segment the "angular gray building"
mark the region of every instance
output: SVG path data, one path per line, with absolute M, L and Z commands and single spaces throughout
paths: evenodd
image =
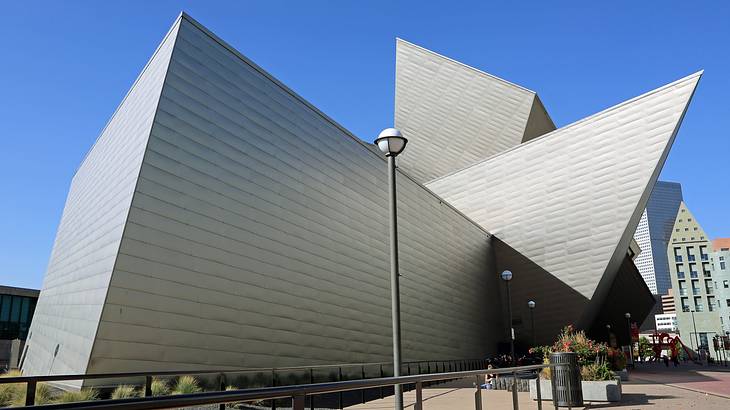
M 364 143 L 184 13 L 173 26 L 89 152 L 73 178 L 29 336 L 23 370 L 27 374 L 260 367 L 388 361 L 391 341 L 385 161 L 371 144 Z M 699 79 L 700 72 L 558 130 L 535 93 L 403 41 L 397 41 L 396 122 L 411 142 L 400 160 L 399 185 L 403 356 L 405 360 L 482 358 L 493 353 L 506 334 L 507 322 L 498 272 L 509 267 L 515 274 L 513 294 L 518 343 L 529 334 L 524 303 L 535 298 L 538 342 L 545 343 L 568 321 L 590 330 L 611 323 L 620 328 L 626 310 L 645 316 L 654 300 L 628 255 L 629 243 Z M 446 133 L 456 139 L 453 151 L 436 155 L 434 143 Z

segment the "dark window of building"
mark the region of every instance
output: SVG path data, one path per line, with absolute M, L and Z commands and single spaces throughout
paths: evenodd
M 703 333 L 699 333 L 700 347 L 701 348 L 705 350 L 709 350 L 708 340 L 708 336 L 707 333 L 701 332 Z
M 726 268 L 726 266 L 725 262 L 720 262 L 720 268 L 721 270 L 725 270 Z
M 709 256 L 707 253 L 707 247 L 703 245 L 702 244 L 699 248 L 701 259 L 703 261 L 708 261 L 709 257 Z
M 10 295 L 0 295 L 0 339 L 26 339 L 30 324 L 36 305 L 36 299 L 22 296 Z
M 675 262 L 682 262 L 681 248 L 677 247 L 674 247 Z

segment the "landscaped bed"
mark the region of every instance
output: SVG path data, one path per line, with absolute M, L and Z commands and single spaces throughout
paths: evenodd
M 530 349 L 530 353 L 542 355 L 545 363 L 549 363 L 549 358 L 551 353 L 569 352 L 576 353 L 580 370 L 581 385 L 583 400 L 588 401 L 612 402 L 621 400 L 621 379 L 615 372 L 624 370 L 626 365 L 626 359 L 623 353 L 617 349 L 612 348 L 603 343 L 597 342 L 588 338 L 583 331 L 577 331 L 571 326 L 566 326 L 561 332 L 553 345 L 549 346 L 541 346 Z M 547 368 L 540 373 L 540 387 L 542 399 L 552 399 L 551 369 Z M 530 394 L 532 399 L 537 399 L 537 380 L 530 380 Z

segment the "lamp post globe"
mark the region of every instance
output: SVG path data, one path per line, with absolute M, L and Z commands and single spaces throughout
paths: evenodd
M 380 132 L 380 133 L 374 142 L 386 157 L 395 157 L 403 151 L 408 141 L 397 128 L 387 128 Z
M 533 309 L 535 308 L 536 304 L 534 301 L 530 300 L 529 302 L 528 300 L 528 308 Z
M 391 298 L 393 363 L 393 377 L 400 377 L 402 364 L 401 356 L 400 296 L 399 287 L 398 235 L 397 230 L 396 172 L 395 157 L 403 151 L 407 143 L 407 139 L 403 137 L 400 131 L 394 128 L 385 128 L 374 142 L 387 158 L 389 198 L 390 257 Z M 403 410 L 403 394 L 402 385 L 396 384 L 394 388 L 394 410 Z
M 508 270 L 506 270 L 501 273 L 501 279 L 507 282 L 511 281 L 511 280 L 513 276 L 512 272 Z
M 630 319 L 631 318 L 631 314 L 627 312 L 628 313 L 624 313 L 626 314 L 624 315 L 626 319 Z

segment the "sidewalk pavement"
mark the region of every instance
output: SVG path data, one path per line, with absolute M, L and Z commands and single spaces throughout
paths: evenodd
M 659 383 L 677 387 L 726 397 L 730 399 L 730 367 L 720 366 L 716 365 L 710 366 L 702 366 L 691 363 L 687 364 L 683 364 L 677 367 L 672 366 L 666 367 L 659 363 L 644 363 L 638 365 L 636 369 L 631 372 L 632 377 L 634 380 L 652 383 Z
M 654 382 L 649 382 L 636 380 L 624 383 L 622 387 L 623 393 L 623 400 L 618 403 L 587 403 L 581 409 L 670 410 L 700 409 L 705 410 L 725 410 L 730 409 L 730 399 Z M 437 387 L 423 389 L 423 410 L 443 410 L 474 409 L 475 395 L 475 388 L 458 388 Z M 511 395 L 508 391 L 489 390 L 482 390 L 482 401 L 484 410 L 499 409 L 512 409 Z M 361 410 L 384 410 L 393 408 L 393 397 L 383 399 L 347 408 Z M 531 409 L 537 409 L 537 403 L 529 398 L 529 393 L 518 393 L 519 406 L 520 410 Z M 415 391 L 404 393 L 404 403 L 407 409 L 414 409 Z M 543 401 L 543 410 L 553 410 L 552 401 Z

